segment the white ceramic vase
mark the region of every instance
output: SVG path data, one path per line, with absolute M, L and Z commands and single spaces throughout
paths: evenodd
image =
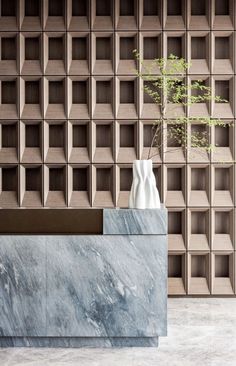
M 129 208 L 143 209 L 148 208 L 160 208 L 160 199 L 158 190 L 156 186 L 156 182 L 155 177 L 153 171 L 152 160 L 135 160 L 133 163 L 133 180 L 130 194 L 129 199 Z

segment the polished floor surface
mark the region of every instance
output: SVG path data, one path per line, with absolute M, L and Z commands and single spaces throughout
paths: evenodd
M 202 298 L 204 299 L 179 298 L 181 299 L 169 299 L 168 304 L 168 315 L 169 319 L 168 338 L 160 338 L 160 345 L 158 349 L 152 348 L 92 349 L 54 349 L 16 348 L 0 349 L 0 366 L 13 366 L 17 365 L 24 366 L 47 366 L 51 365 L 60 366 L 64 365 L 71 366 L 188 366 L 236 366 L 236 299 Z

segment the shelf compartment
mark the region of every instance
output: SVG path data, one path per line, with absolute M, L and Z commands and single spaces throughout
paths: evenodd
M 96 75 L 112 75 L 114 72 L 114 59 L 113 55 L 114 43 L 114 37 L 112 33 L 102 32 L 98 32 L 100 33 L 94 33 L 93 37 L 92 38 L 92 47 L 94 56 L 92 59 L 92 66 L 93 74 Z
M 204 251 L 208 251 L 210 246 L 210 211 L 208 210 L 198 209 L 189 209 L 188 215 L 189 225 L 188 224 L 189 231 L 188 235 L 189 239 L 188 244 L 188 249 L 191 250 Z
M 132 166 L 127 164 L 122 164 L 117 167 L 117 180 L 119 184 L 118 195 L 117 206 L 120 207 L 127 208 L 129 204 L 129 197 L 132 184 L 133 177 Z
M 0 163 L 17 163 L 18 159 L 18 125 L 16 121 L 9 121 L 8 123 L 4 122 L 1 122 L 0 127 Z
M 210 161 L 210 154 L 203 148 L 194 146 L 196 145 L 195 138 L 203 140 L 207 143 L 204 145 L 209 144 L 209 136 L 211 136 L 211 131 L 210 127 L 205 124 L 201 123 L 200 124 L 194 123 L 192 123 L 192 124 L 188 126 L 190 133 L 189 131 L 190 142 L 189 140 L 188 158 L 188 162 L 193 163 L 198 163 L 202 164 L 211 162 Z M 198 103 L 197 105 L 196 103 L 196 109 L 197 107 Z
M 64 165 L 48 165 L 44 167 L 44 198 L 46 207 L 63 207 L 67 205 L 66 194 L 67 186 L 66 181 L 67 183 L 67 179 L 66 166 Z
M 155 133 L 156 123 L 155 121 L 147 121 L 143 120 L 145 121 L 141 121 L 140 131 L 141 151 L 140 156 L 141 154 L 141 159 L 148 159 L 148 156 L 153 137 Z M 161 153 L 160 149 L 156 148 L 154 143 L 154 147 L 152 147 L 150 152 L 154 163 L 160 163 L 161 161 Z M 162 144 L 159 144 L 160 140 L 158 143 L 159 147 Z
M 210 167 L 205 165 L 195 165 L 193 166 L 189 166 L 188 169 L 189 179 L 188 183 L 189 199 L 189 206 L 194 207 L 208 207 L 209 205 L 210 191 Z
M 178 34 L 176 31 L 176 36 L 172 36 L 172 33 L 168 33 L 166 43 L 167 41 L 167 57 L 168 57 L 172 54 L 180 58 L 185 57 L 185 48 L 184 43 L 185 45 L 184 39 L 184 35 L 181 33 Z
M 82 0 L 78 1 L 79 0 L 67 0 L 67 12 L 68 14 L 67 19 L 68 29 L 71 31 L 80 31 L 89 30 L 90 23 L 89 20 L 90 3 L 86 0 Z
M 172 137 L 171 130 L 175 125 L 174 121 L 171 122 L 167 124 L 169 125 L 164 125 L 162 130 L 163 138 L 162 136 L 163 142 L 163 158 L 166 164 L 167 163 L 185 163 L 186 157 L 186 152 L 184 147 L 182 143 L 178 141 L 177 140 L 177 139 Z
M 186 230 L 185 224 L 186 218 L 186 214 L 185 210 L 177 208 L 173 209 L 169 208 L 171 209 L 168 209 L 168 247 L 169 251 L 181 251 L 185 250 Z
M 90 196 L 91 172 L 91 168 L 87 165 L 70 165 L 68 168 L 68 191 L 69 199 L 68 197 L 69 206 L 74 207 L 84 207 L 82 208 L 90 207 Z
M 115 170 L 114 172 L 115 167 L 111 165 L 106 165 L 101 164 L 93 166 L 92 180 L 93 190 L 93 207 L 114 207 L 114 200 L 115 196 L 114 187 L 114 180 Z
M 161 23 L 160 19 L 161 15 L 161 3 L 160 1 L 152 0 L 140 0 L 140 9 L 141 13 L 140 24 L 140 28 L 143 32 L 143 30 L 161 29 Z
M 189 8 L 188 24 L 188 28 L 192 30 L 200 30 L 198 29 L 206 30 L 210 29 L 210 1 L 208 0 L 192 0 L 188 2 Z
M 214 47 L 215 57 L 213 61 L 213 74 L 223 74 L 221 75 L 229 74 L 233 74 L 234 72 L 234 56 L 232 51 L 234 42 L 233 36 L 233 32 L 214 32 L 214 38 L 213 36 L 214 43 Z
M 0 47 L 1 51 L 0 54 L 0 74 L 3 75 L 16 75 L 17 73 L 17 45 L 18 43 L 16 34 L 11 32 L 3 32 L 1 33 L 0 34 Z
M 20 109 L 21 113 L 21 118 L 24 119 L 31 119 L 29 120 L 38 119 L 42 119 L 43 117 L 43 100 L 42 93 L 43 95 L 42 79 L 36 78 L 32 76 L 33 77 L 26 77 L 23 79 L 21 79 L 21 87 L 22 97 L 23 95 L 24 96 L 24 100 L 23 101 L 23 97 L 21 99 L 21 105 Z
M 132 163 L 137 157 L 138 137 L 138 133 L 137 122 L 133 121 L 119 121 L 118 123 L 117 121 L 116 137 L 118 146 L 117 147 L 117 162 L 120 163 Z
M 116 41 L 117 64 L 117 74 L 124 75 L 130 75 L 135 74 L 135 72 L 137 65 L 133 52 L 133 50 L 137 48 L 137 46 L 138 42 L 136 33 L 125 33 L 125 37 L 123 34 L 118 33 Z
M 119 78 L 117 81 L 117 97 L 119 98 L 117 102 L 117 118 L 120 119 L 134 119 L 138 118 L 137 111 L 137 98 L 138 100 L 137 91 L 137 79 L 122 77 L 124 78 Z
M 137 0 L 132 0 L 128 1 L 124 0 L 118 0 L 116 5 L 117 7 L 117 11 L 116 28 L 119 30 L 130 30 L 137 29 L 138 23 L 138 18 L 137 9 L 138 9 L 137 5 Z
M 191 295 L 209 295 L 210 293 L 210 254 L 204 252 L 198 253 L 194 252 L 196 253 L 189 253 L 188 256 L 189 269 L 188 280 L 188 294 Z
M 166 207 L 184 207 L 185 205 L 185 179 L 186 181 L 185 167 L 183 166 L 171 165 L 167 165 L 165 168 L 166 182 L 166 196 L 165 203 Z
M 1 102 L 0 109 L 1 119 L 17 119 L 18 117 L 18 93 L 17 89 L 18 85 L 19 82 L 17 78 L 3 78 L 0 80 L 1 88 Z
M 93 159 L 92 159 L 94 163 L 114 163 L 114 157 L 113 159 L 114 151 L 114 132 L 113 123 L 110 121 L 106 121 L 106 123 L 98 121 L 97 121 L 93 123 L 93 128 L 92 133 L 94 137 L 94 144 Z
M 220 77 L 215 78 L 214 83 L 215 92 L 215 96 L 219 96 L 228 102 L 213 102 L 213 117 L 220 118 L 233 118 L 233 98 L 234 92 L 233 79 L 232 77 L 227 79 L 223 75 L 222 77 L 218 76 Z
M 0 207 L 3 208 L 13 208 L 18 206 L 18 168 L 17 166 L 9 165 L 2 165 L 0 168 Z
M 45 74 L 48 75 L 65 75 L 66 73 L 65 67 L 66 57 L 65 53 L 66 47 L 66 41 L 64 33 L 58 33 L 60 32 L 56 33 L 46 33 L 45 38 L 45 53 L 48 57 L 45 60 Z
M 66 3 L 64 0 L 47 0 L 45 1 L 44 2 L 44 29 L 47 31 L 61 31 L 65 30 L 66 22 L 66 11 L 65 7 Z
M 67 108 L 65 95 L 66 85 L 66 78 L 51 77 L 47 79 L 45 77 L 44 82 L 44 102 L 45 118 L 48 119 L 66 119 L 66 114 Z
M 114 87 L 114 79 L 109 77 L 95 77 L 97 78 L 92 80 L 92 115 L 94 119 L 110 119 L 114 118 L 113 110 L 114 100 L 114 91 L 113 93 Z
M 223 166 L 221 165 L 220 167 L 216 165 L 212 167 L 212 200 L 213 206 L 220 207 L 228 207 L 233 206 L 233 201 L 234 197 L 233 192 L 233 186 L 234 178 L 233 166 Z
M 170 252 L 168 256 L 168 294 L 171 295 L 185 295 L 186 293 L 186 269 L 185 271 L 186 263 L 186 253 Z
M 234 139 L 233 134 L 234 128 L 232 122 L 227 121 L 225 126 L 215 126 L 213 129 L 213 138 L 214 148 L 212 152 L 212 156 L 213 162 L 232 162 L 234 161 L 233 154 Z
M 213 253 L 211 258 L 212 262 L 212 295 L 234 295 L 234 255 L 232 252 L 226 253 L 221 253 Z
M 233 232 L 234 228 L 234 214 L 232 208 L 231 210 L 223 208 L 221 209 L 213 209 L 212 212 L 212 226 L 213 234 L 212 245 L 212 249 L 215 251 L 228 251 L 233 250 L 233 246 L 234 234 Z
M 26 166 L 21 166 L 20 172 L 21 194 L 21 206 L 26 207 L 40 207 L 43 205 L 42 194 L 42 166 L 28 165 Z
M 66 143 L 67 139 L 67 133 L 66 122 L 62 121 L 52 121 L 48 122 L 45 122 L 44 127 L 44 157 L 45 155 L 44 161 L 47 163 L 58 164 L 65 163 L 66 161 L 67 151 L 66 153 L 67 147 Z
M 166 13 L 164 16 L 164 26 L 166 30 L 177 30 L 181 29 L 181 30 L 185 28 L 185 1 L 181 0 L 166 0 Z
M 28 0 L 24 0 L 22 6 L 23 13 L 21 18 L 20 21 L 20 27 L 21 31 L 30 31 L 28 30 L 40 31 L 42 26 L 42 16 L 41 1 L 38 0 L 34 1 Z
M 143 56 L 142 54 L 143 61 L 141 66 L 141 70 L 143 74 L 147 73 L 147 69 L 151 69 L 153 74 L 160 74 L 160 70 L 158 66 L 154 64 L 153 60 L 159 58 L 161 58 L 162 53 L 161 44 L 161 33 L 153 32 L 142 32 L 141 35 L 140 39 L 141 43 L 140 47 L 142 50 Z
M 205 102 L 192 103 L 189 107 L 189 115 L 192 117 L 203 117 L 203 118 L 207 116 L 210 117 L 210 111 L 211 105 L 209 101 L 203 101 Z M 200 79 L 200 84 L 207 87 L 210 87 L 210 78 L 205 75 L 198 75 L 198 77 L 194 76 L 191 76 L 188 81 L 189 82 L 189 86 L 191 89 L 190 94 L 191 92 L 191 96 L 195 97 L 204 96 L 204 91 L 199 89 L 197 90 L 193 88 L 194 83 L 199 81 Z M 193 126 L 198 124 L 197 123 L 193 123 Z
M 84 78 L 72 77 L 68 79 L 68 92 L 69 90 L 68 97 L 69 97 L 68 108 L 69 118 L 72 119 L 89 119 L 90 114 L 89 95 L 89 78 Z
M 154 163 L 153 168 L 153 173 L 155 178 L 156 184 L 156 186 L 158 190 L 160 198 L 160 201 L 163 202 L 163 188 L 162 184 L 163 170 L 163 166 L 160 164 L 158 164 Z
M 90 131 L 90 126 L 91 126 L 88 121 L 69 121 L 68 128 L 68 150 L 69 162 L 72 163 L 89 163 L 90 161 L 90 145 L 89 141 Z
M 160 106 L 156 104 L 152 97 L 147 93 L 145 87 L 154 92 L 157 92 L 157 88 L 153 85 L 153 81 L 149 80 L 151 81 L 141 81 L 142 100 L 141 101 L 140 106 L 140 110 L 141 118 L 146 119 L 152 119 L 159 118 L 160 116 Z M 161 91 L 159 91 L 159 96 L 161 93 Z
M 90 46 L 90 38 L 88 34 L 89 33 L 84 32 L 76 33 L 78 32 L 74 32 L 72 33 L 68 33 L 68 39 L 67 37 L 68 47 L 68 62 L 69 74 L 72 75 L 89 75 L 89 68 L 90 70 L 89 62 L 89 58 L 90 54 L 89 50 Z
M 234 0 L 225 0 L 223 1 L 219 0 L 215 0 L 214 4 L 214 8 L 215 12 L 213 14 L 213 21 L 212 19 L 213 25 L 213 29 L 216 30 L 233 30 L 234 28 Z
M 24 57 L 22 61 L 20 66 L 22 75 L 30 75 L 34 76 L 43 74 L 42 63 L 43 54 L 42 51 L 42 34 L 37 32 L 28 32 L 26 33 L 22 33 L 22 50 Z
M 18 18 L 17 9 L 18 9 L 16 0 L 10 0 L 12 1 L 5 0 L 1 0 L 1 12 L 0 23 L 0 27 L 2 31 L 16 31 L 17 29 L 17 16 Z
M 35 164 L 42 163 L 42 121 L 30 121 L 21 121 L 20 126 L 20 156 L 21 162 L 25 164 L 30 163 Z
M 113 28 L 113 17 L 114 15 L 113 2 L 109 0 L 93 0 L 92 3 L 92 29 L 96 31 L 107 30 L 112 30 Z
M 191 65 L 189 71 L 190 74 L 209 74 L 210 72 L 210 37 L 209 33 L 202 32 L 196 33 L 198 32 L 193 32 L 191 33 L 190 34 L 190 44 L 189 44 L 191 52 Z

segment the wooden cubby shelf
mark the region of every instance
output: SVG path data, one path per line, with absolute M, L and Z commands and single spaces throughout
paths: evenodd
M 232 295 L 234 292 L 234 256 L 232 252 L 226 253 L 214 253 L 213 251 L 212 256 L 212 293 L 215 295 Z
M 20 158 L 22 163 L 31 163 L 35 164 L 38 163 L 42 163 L 43 159 L 42 152 L 42 121 L 22 121 L 20 125 L 20 137 L 21 142 L 20 147 Z
M 188 213 L 189 225 L 189 231 L 188 235 L 189 239 L 188 248 L 189 250 L 206 251 L 210 249 L 210 232 L 209 228 L 210 222 L 210 211 L 208 210 L 204 210 L 190 209 Z
M 141 30 L 147 30 L 160 29 L 161 27 L 161 20 L 160 22 L 161 16 L 161 1 L 151 0 L 148 1 L 142 0 L 140 2 L 140 10 L 141 20 L 140 24 Z
M 89 135 L 89 123 L 85 121 L 70 121 L 68 127 L 68 152 L 69 162 L 72 163 L 89 163 L 90 161 Z
M 169 166 L 169 164 L 166 168 L 167 181 L 166 198 L 165 203 L 166 207 L 184 207 L 186 203 L 185 202 L 185 167 L 178 166 L 174 165 L 175 166 Z
M 236 70 L 235 41 L 235 0 L 19 0 L 0 0 L 0 209 L 24 209 L 77 208 L 128 207 L 129 197 L 132 181 L 132 164 L 135 159 L 146 159 L 151 152 L 154 173 L 161 200 L 168 209 L 169 285 L 169 295 L 236 295 L 235 282 L 235 231 L 236 181 L 235 78 Z M 154 147 L 149 151 L 154 129 L 162 110 L 145 91 L 145 86 L 152 86 L 151 81 L 138 79 L 136 70 L 146 72 L 156 58 L 167 57 L 171 54 L 185 58 L 191 65 L 182 79 L 188 86 L 200 79 L 204 86 L 212 88 L 212 96 L 222 96 L 224 102 L 209 101 L 185 107 L 176 104 L 170 99 L 167 106 L 167 125 L 160 126 L 162 133 L 157 142 L 159 148 Z M 194 146 L 194 141 L 189 138 L 184 147 L 169 134 L 171 126 L 176 124 L 175 116 L 191 116 L 195 120 L 186 126 L 186 132 L 194 134 L 205 134 L 213 148 L 208 152 Z M 221 118 L 226 126 L 205 126 L 200 117 L 206 117 Z M 152 68 L 155 79 L 161 72 L 157 65 Z M 143 60 L 143 64 L 133 56 L 135 48 Z M 192 97 L 204 93 L 191 90 Z
M 118 202 L 118 206 L 121 207 L 126 207 L 128 206 L 129 198 L 129 194 L 131 189 L 132 181 L 132 167 L 128 165 L 124 164 L 123 164 L 119 166 L 118 165 L 119 183 Z
M 185 269 L 186 255 L 183 253 L 174 253 L 170 252 L 168 256 L 168 293 L 171 295 L 182 295 L 186 294 L 185 286 L 186 284 L 186 274 Z
M 67 200 L 66 196 L 67 188 L 67 175 L 66 166 L 62 165 L 47 165 L 44 170 L 44 174 L 45 206 L 48 207 L 63 207 L 67 205 Z
M 0 171 L 1 177 L 0 175 L 1 181 L 0 179 L 1 184 L 0 195 L 0 203 L 2 208 L 13 208 L 18 206 L 18 166 L 10 165 L 2 165 L 4 166 L 0 166 Z
M 73 0 L 68 0 L 67 7 L 67 25 L 69 30 L 72 31 L 81 31 L 88 30 L 90 25 L 89 16 L 90 5 L 88 1 L 86 0 L 79 0 L 81 1 Z
M 39 207 L 43 205 L 42 196 L 42 166 L 32 165 L 28 165 L 30 166 L 22 166 L 20 179 L 21 179 L 22 188 L 21 197 L 21 203 L 23 207 Z
M 17 1 L 15 0 L 10 1 L 6 0 L 2 0 L 1 3 L 1 10 L 0 25 L 1 31 L 16 31 L 17 29 L 17 18 L 19 14 L 18 13 Z
M 189 196 L 189 206 L 194 207 L 207 207 L 209 206 L 210 184 L 210 173 L 209 166 L 205 166 L 203 165 L 201 166 L 195 165 L 193 166 L 189 166 L 189 182 L 188 186 Z
M 84 166 L 85 165 L 70 165 L 68 171 L 68 181 L 69 205 L 72 207 L 89 207 L 90 205 L 90 195 L 89 191 L 90 191 L 89 187 L 91 179 L 91 170 L 88 165 Z
M 96 139 L 96 143 L 93 158 L 93 162 L 96 163 L 114 163 L 114 159 L 113 154 L 114 150 L 113 135 L 114 130 L 112 122 L 109 121 L 105 124 L 104 124 L 100 122 L 94 123 L 94 134 Z
M 7 123 L 2 122 L 0 125 L 0 137 L 1 141 L 0 150 L 0 163 L 17 163 L 18 159 L 18 126 L 17 122 L 13 121 L 11 121 Z
M 6 33 L 2 32 L 1 34 L 0 32 L 1 51 L 0 62 L 0 74 L 3 75 L 16 75 L 17 73 L 17 45 L 18 43 L 17 38 L 17 34 L 13 32 Z
M 185 211 L 183 210 L 175 210 L 169 209 L 168 214 L 168 241 L 169 251 L 181 251 L 185 250 L 185 239 L 186 241 L 185 234 L 186 227 L 185 220 Z
M 67 150 L 66 145 L 66 122 L 57 121 L 53 121 L 53 123 L 49 122 L 50 123 L 46 122 L 44 126 L 44 130 L 45 140 L 44 148 L 45 162 L 48 163 L 65 163 L 67 154 L 66 151 Z
M 213 236 L 212 247 L 214 251 L 228 251 L 233 250 L 233 234 L 234 228 L 233 230 L 234 222 L 233 211 L 231 210 L 223 211 L 218 209 L 214 209 L 212 213 L 212 224 Z
M 191 295 L 209 295 L 210 293 L 210 254 L 208 253 L 202 252 L 200 253 L 189 253 L 188 262 L 189 262 L 188 285 L 188 293 Z
M 95 171 L 96 181 L 96 187 L 94 187 L 95 191 L 94 198 L 94 205 L 98 207 L 113 207 L 114 205 L 114 191 L 113 187 L 114 173 L 114 167 L 112 166 L 107 166 L 99 165 L 101 166 L 96 166 L 94 167 Z

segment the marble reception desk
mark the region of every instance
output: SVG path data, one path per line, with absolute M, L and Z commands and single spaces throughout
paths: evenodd
M 158 336 L 165 336 L 167 331 L 167 214 L 165 208 L 156 210 L 103 209 L 100 234 L 64 234 L 57 235 L 49 233 L 35 235 L 30 233 L 5 233 L 0 236 L 0 346 L 79 347 L 85 346 L 100 347 L 125 346 L 158 346 Z

